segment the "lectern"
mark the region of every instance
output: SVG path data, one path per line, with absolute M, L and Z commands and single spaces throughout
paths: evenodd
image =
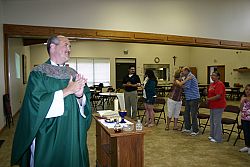
M 96 154 L 97 159 L 96 162 L 97 167 L 143 167 L 144 165 L 144 132 L 142 131 L 138 132 L 134 130 L 129 132 L 122 131 L 121 133 L 115 133 L 113 129 L 110 129 L 106 127 L 100 122 L 98 117 L 96 115 L 92 115 L 96 121 Z M 135 123 L 134 121 L 128 118 L 125 118 L 131 122 Z

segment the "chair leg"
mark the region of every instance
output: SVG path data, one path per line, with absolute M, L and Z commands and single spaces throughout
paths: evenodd
M 235 124 L 234 124 L 231 131 L 230 132 L 228 137 L 227 142 L 229 141 L 234 128 Z
M 157 121 L 156 125 L 158 125 L 159 121 L 161 118 L 162 113 L 161 111 Z
M 204 126 L 204 130 L 203 128 L 202 134 L 204 134 L 206 128 L 209 120 L 208 118 L 205 125 Z
M 165 111 L 163 111 L 165 123 L 166 125 L 166 116 Z
M 198 119 L 199 123 L 199 127 L 201 127 L 201 123 L 200 119 Z
M 182 121 L 182 123 L 181 130 L 182 130 L 184 125 L 184 121 Z
M 242 130 L 241 128 L 238 132 L 237 138 L 236 139 L 233 145 L 234 147 L 236 144 L 238 139 L 240 139 L 240 135 Z
M 141 123 L 143 121 L 145 114 L 146 111 L 144 109 L 144 114 L 142 116 Z

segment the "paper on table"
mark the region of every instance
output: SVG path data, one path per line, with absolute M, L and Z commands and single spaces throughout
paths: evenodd
M 118 111 L 108 110 L 98 110 L 100 111 L 96 111 L 100 114 L 101 117 L 108 117 L 106 118 L 111 117 L 119 117 Z
M 117 96 L 119 100 L 120 108 L 121 110 L 125 110 L 125 106 L 124 93 L 117 93 Z
M 105 122 L 105 121 L 106 120 L 102 119 L 97 120 L 104 125 L 106 127 L 110 129 L 110 128 L 114 128 L 114 127 L 116 123 L 117 122 L 109 123 Z M 126 123 L 119 123 L 123 126 L 129 124 L 133 124 L 133 123 L 125 119 Z

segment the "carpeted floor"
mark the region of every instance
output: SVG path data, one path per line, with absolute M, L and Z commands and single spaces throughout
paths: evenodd
M 250 162 L 250 156 L 246 153 L 241 153 L 237 150 L 244 146 L 243 140 L 239 140 L 235 147 L 233 144 L 236 138 L 236 134 L 234 133 L 231 138 L 229 142 L 225 141 L 228 136 L 226 133 L 224 136 L 224 142 L 219 144 L 220 143 L 211 143 L 207 138 L 209 135 L 209 126 L 206 130 L 204 134 L 200 134 L 197 136 L 193 137 L 187 134 L 176 131 L 171 130 L 167 131 L 164 130 L 165 125 L 163 120 L 161 120 L 158 126 L 151 128 L 145 128 L 144 149 L 144 166 L 147 167 L 240 167 L 249 166 Z M 6 128 L 1 132 L 0 137 L 1 139 L 5 140 L 0 149 L 0 167 L 10 167 L 10 158 L 12 142 L 15 127 L 10 128 Z M 88 132 L 88 143 L 90 162 L 90 167 L 95 167 L 96 153 L 95 148 L 96 144 L 95 137 L 95 123 L 96 122 L 92 121 L 92 125 Z M 17 117 L 13 120 L 16 122 Z

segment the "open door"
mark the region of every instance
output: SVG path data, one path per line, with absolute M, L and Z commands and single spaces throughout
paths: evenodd
M 130 65 L 134 65 L 136 68 L 136 59 L 134 58 L 117 58 L 115 59 L 116 65 L 116 89 L 124 87 L 121 85 L 123 85 L 122 83 L 123 79 L 128 73 L 128 69 Z
M 220 81 L 225 82 L 225 65 L 221 65 L 217 66 L 208 66 L 207 69 L 207 83 L 209 84 L 211 83 L 211 79 L 210 76 L 214 71 L 218 71 L 220 74 Z

